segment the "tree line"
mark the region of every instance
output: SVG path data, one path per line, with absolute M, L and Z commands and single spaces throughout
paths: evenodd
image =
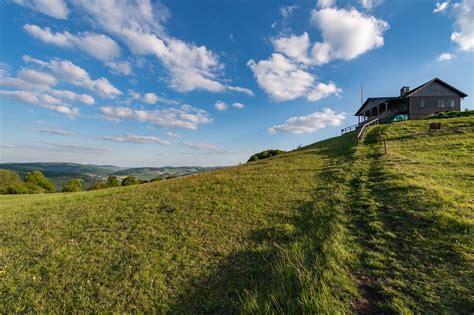
M 57 192 L 55 184 L 49 179 L 40 170 L 29 171 L 25 176 L 23 180 L 17 171 L 5 169 L 0 169 L 0 194 L 26 194 L 49 193 Z M 99 181 L 87 189 L 90 190 L 96 190 L 124 186 L 128 186 L 157 181 L 162 179 L 161 177 L 157 177 L 149 181 L 144 181 L 139 179 L 135 176 L 127 176 L 121 180 L 116 176 L 110 176 L 105 180 Z M 81 179 L 70 179 L 61 189 L 62 192 L 77 192 L 86 190 Z

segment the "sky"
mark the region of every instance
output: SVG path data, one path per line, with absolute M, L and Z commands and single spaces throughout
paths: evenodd
M 254 153 L 267 149 L 289 150 L 340 134 L 341 128 L 358 122 L 354 114 L 360 106 L 360 91 L 363 84 L 365 97 L 397 96 L 401 86 L 415 87 L 437 77 L 470 95 L 474 94 L 474 0 L 435 1 L 427 0 L 321 0 L 317 1 L 217 0 L 130 1 L 110 0 L 7 0 L 0 3 L 0 162 L 68 162 L 117 165 L 126 167 L 183 165 L 222 166 L 243 163 Z M 472 95 L 462 101 L 462 108 L 474 108 Z

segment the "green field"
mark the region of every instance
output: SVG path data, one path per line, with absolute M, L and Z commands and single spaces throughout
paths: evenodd
M 435 120 L 442 122 L 443 131 L 430 135 L 426 133 L 430 119 L 371 127 L 362 143 L 358 145 L 354 132 L 265 160 L 188 177 L 136 186 L 81 193 L 34 195 L 0 196 L 0 312 L 101 312 L 246 313 L 461 313 L 472 314 L 474 310 L 474 117 Z M 387 155 L 378 140 L 380 132 L 387 138 Z

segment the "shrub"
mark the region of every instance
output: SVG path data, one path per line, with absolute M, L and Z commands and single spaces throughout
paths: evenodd
M 32 193 L 51 193 L 56 191 L 56 189 L 54 183 L 49 180 L 41 171 L 35 170 L 36 171 L 32 171 L 28 172 L 25 178 L 25 182 L 29 192 Z
M 115 176 L 109 176 L 107 180 L 107 186 L 111 188 L 114 187 L 119 187 L 120 185 L 120 183 L 117 177 Z
M 274 149 L 269 149 L 271 150 L 266 150 L 256 154 L 252 155 L 248 161 L 249 162 L 265 159 L 278 155 L 285 153 L 286 153 L 286 151 Z
M 88 190 L 98 190 L 105 189 L 109 188 L 108 182 L 106 181 L 99 181 L 90 186 Z
M 139 181 L 137 177 L 133 176 L 126 176 L 122 181 L 122 186 L 128 186 L 135 185 L 139 184 Z
M 445 118 L 462 117 L 466 117 L 474 115 L 474 110 L 469 110 L 467 109 L 463 111 L 447 111 L 436 113 L 431 114 L 426 117 L 428 119 L 436 119 Z
M 21 179 L 18 173 L 12 170 L 0 169 L 0 194 L 23 194 L 28 193 L 28 190 L 24 183 Z
M 83 187 L 81 179 L 72 179 L 64 186 L 62 191 L 65 192 L 78 192 L 83 190 Z

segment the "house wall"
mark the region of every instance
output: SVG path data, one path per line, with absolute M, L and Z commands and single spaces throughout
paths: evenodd
M 423 118 L 425 116 L 434 113 L 445 111 L 460 111 L 460 99 L 459 95 L 455 94 L 454 95 L 436 96 L 427 96 L 409 97 L 409 114 L 411 119 Z M 438 108 L 438 100 L 447 100 L 447 107 L 443 108 Z M 449 107 L 450 101 L 454 99 L 454 107 Z M 424 108 L 421 108 L 421 101 L 424 100 L 425 104 Z
M 409 114 L 411 119 L 421 118 L 429 114 L 445 111 L 460 111 L 460 96 L 456 92 L 442 84 L 436 82 L 432 82 L 414 93 L 413 95 L 409 97 Z M 438 100 L 446 100 L 447 105 L 443 108 L 438 108 Z M 451 100 L 454 100 L 454 107 L 449 107 Z M 425 104 L 424 108 L 421 107 L 421 101 L 424 100 Z

